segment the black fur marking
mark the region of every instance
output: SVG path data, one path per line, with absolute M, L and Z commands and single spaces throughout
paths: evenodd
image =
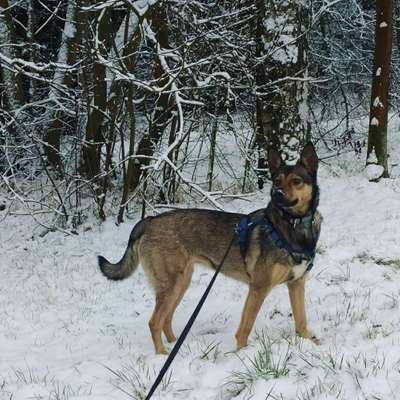
M 119 276 L 113 276 L 107 273 L 107 267 L 111 266 L 110 265 L 109 261 L 104 257 L 99 255 L 98 258 L 98 262 L 100 269 L 102 273 L 107 279 L 115 281 L 118 281 L 123 279 L 123 277 Z

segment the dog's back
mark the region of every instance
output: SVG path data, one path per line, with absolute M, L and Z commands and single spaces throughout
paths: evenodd
M 171 274 L 180 272 L 182 265 L 198 263 L 212 268 L 218 265 L 234 235 L 236 226 L 243 214 L 232 213 L 202 209 L 185 209 L 167 212 L 154 217 L 148 217 L 136 224 L 131 233 L 126 251 L 121 260 L 115 264 L 110 263 L 103 257 L 99 256 L 99 264 L 102 272 L 108 279 L 119 280 L 128 277 L 135 271 L 139 262 L 142 264 L 153 286 L 159 270 L 166 266 Z M 237 239 L 235 241 L 225 263 L 224 273 L 240 280 L 247 281 L 247 276 L 244 263 L 241 257 Z

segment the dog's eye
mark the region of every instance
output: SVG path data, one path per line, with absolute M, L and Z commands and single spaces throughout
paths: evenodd
M 300 178 L 294 178 L 292 181 L 294 185 L 301 185 L 303 182 L 304 181 Z

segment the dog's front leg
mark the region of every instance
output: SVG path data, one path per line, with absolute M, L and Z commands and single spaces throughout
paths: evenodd
M 235 336 L 237 341 L 237 350 L 247 346 L 248 337 L 254 324 L 257 315 L 261 307 L 266 296 L 270 291 L 272 287 L 261 287 L 250 284 L 249 287 L 249 291 L 242 314 L 241 321 L 237 332 Z
M 295 325 L 296 333 L 301 337 L 309 339 L 313 341 L 314 343 L 319 344 L 319 340 L 308 331 L 305 307 L 305 286 L 306 274 L 300 278 L 294 281 L 287 284 L 289 290 L 289 294 Z

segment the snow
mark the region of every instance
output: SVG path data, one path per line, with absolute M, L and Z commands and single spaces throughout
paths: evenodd
M 388 24 L 384 21 L 379 24 L 379 28 L 384 28 L 388 27 Z
M 68 4 L 66 14 L 66 20 L 64 28 L 62 35 L 62 40 L 57 57 L 57 64 L 67 64 L 69 40 L 70 41 L 73 39 L 76 32 L 76 28 L 73 22 L 76 9 L 77 5 L 75 1 L 70 1 Z M 54 85 L 50 89 L 49 98 L 57 98 L 55 86 L 62 85 L 65 73 L 62 69 L 56 69 L 54 74 L 53 81 Z
M 375 181 L 381 178 L 383 174 L 384 170 L 383 166 L 375 164 L 368 164 L 366 168 L 366 175 L 369 181 Z
M 1 316 L 0 337 L 2 396 L 13 399 L 48 398 L 57 390 L 69 391 L 74 399 L 129 399 L 120 389 L 133 391 L 135 371 L 145 385 L 149 385 L 166 357 L 154 355 L 147 323 L 153 307 L 153 296 L 141 271 L 128 280 L 118 283 L 106 281 L 98 272 L 95 256 L 100 253 L 115 260 L 122 256 L 133 222 L 117 227 L 110 221 L 89 231 L 68 238 L 57 232 L 32 240 L 29 225 L 23 217 L 9 218 L 3 221 L 1 232 L 3 277 L 0 292 Z M 289 351 L 288 373 L 286 377 L 256 380 L 253 389 L 256 399 L 263 399 L 271 391 L 277 398 L 294 399 L 310 390 L 323 391 L 316 398 L 324 398 L 324 387 L 332 387 L 333 393 L 341 393 L 341 398 L 355 398 L 362 393 L 389 399 L 391 391 L 400 388 L 400 377 L 398 373 L 400 336 L 399 289 L 400 250 L 395 233 L 400 223 L 399 182 L 383 182 L 372 184 L 360 175 L 346 178 L 321 178 L 321 211 L 325 217 L 317 258 L 306 289 L 310 327 L 322 340 L 321 347 L 295 338 L 287 292 L 284 286 L 276 288 L 267 299 L 256 321 L 256 331 L 264 331 L 272 341 L 271 351 L 278 358 Z M 234 354 L 234 336 L 247 290 L 244 285 L 221 276 L 172 368 L 171 382 L 157 399 L 212 399 L 227 395 L 233 371 L 242 371 L 260 347 L 254 331 L 248 348 Z M 181 330 L 210 278 L 210 273 L 198 269 L 194 277 L 192 286 L 176 313 L 175 330 Z M 265 205 L 265 192 L 253 197 L 252 208 L 236 200 L 231 209 L 246 211 Z M 246 399 L 244 391 L 237 399 Z M 207 348 L 213 348 L 206 357 Z
M 317 256 L 306 287 L 307 312 L 310 329 L 322 340 L 320 346 L 295 337 L 287 290 L 284 285 L 274 289 L 260 311 L 248 347 L 236 353 L 234 337 L 247 291 L 244 285 L 223 276 L 219 277 L 186 342 L 154 399 L 246 400 L 253 393 L 253 400 L 278 399 L 395 399 L 400 387 L 400 309 L 400 249 L 398 235 L 400 223 L 400 181 L 398 168 L 392 171 L 392 177 L 372 184 L 363 173 L 343 171 L 338 177 L 337 166 L 322 165 L 319 175 L 321 193 L 320 210 L 324 217 Z M 123 254 L 134 220 L 117 226 L 111 218 L 103 224 L 87 223 L 78 235 L 66 236 L 60 232 L 49 233 L 42 238 L 30 217 L 21 215 L 3 218 L 0 228 L 2 278 L 0 288 L 0 399 L 26 400 L 31 399 L 112 400 L 139 399 L 150 385 L 166 358 L 155 354 L 147 323 L 152 311 L 154 299 L 141 268 L 133 277 L 121 282 L 108 282 L 98 271 L 96 257 L 99 253 L 115 261 Z M 194 274 L 192 285 L 176 313 L 174 328 L 177 333 L 181 331 L 213 273 L 199 268 Z M 247 212 L 266 205 L 269 197 L 267 188 L 243 200 L 235 199 L 226 203 L 226 210 Z M 254 372 L 252 361 L 260 354 L 269 355 L 262 349 L 270 351 L 272 372 L 261 377 Z M 399 144 L 391 160 L 398 163 Z
M 374 116 L 371 120 L 370 125 L 373 126 L 379 126 L 379 120 L 375 117 Z
M 287 15 L 275 15 L 264 19 L 263 24 L 266 32 L 274 32 L 274 44 L 276 47 L 271 53 L 270 50 L 271 44 L 269 40 L 264 38 L 264 48 L 274 60 L 283 64 L 291 63 L 295 64 L 298 59 L 298 46 L 295 45 L 295 27 L 292 22 L 293 17 L 290 13 Z
M 157 0 L 138 0 L 131 4 L 132 6 L 135 10 L 140 16 L 144 16 L 149 8 L 157 2 Z
M 227 73 L 223 71 L 218 71 L 212 73 L 204 79 L 196 79 L 196 85 L 200 88 L 205 87 L 209 85 L 211 81 L 216 79 L 221 78 L 227 81 L 228 83 L 231 79 L 231 76 Z
M 378 67 L 376 71 L 376 76 L 381 76 L 382 68 L 380 67 Z
M 376 107 L 384 108 L 384 106 L 379 97 L 378 95 L 377 98 L 376 96 L 373 102 L 373 106 Z

